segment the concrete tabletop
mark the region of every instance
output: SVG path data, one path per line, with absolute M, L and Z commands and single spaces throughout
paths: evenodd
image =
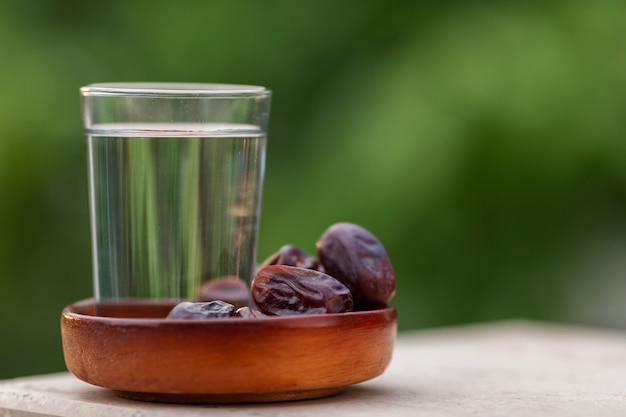
M 399 333 L 392 362 L 384 374 L 370 381 L 348 387 L 345 393 L 331 398 L 267 404 L 215 405 L 177 405 L 140 402 L 118 398 L 106 389 L 89 385 L 66 373 L 27 377 L 0 381 L 0 417 L 54 416 L 125 417 L 158 416 L 274 416 L 306 417 L 333 416 L 377 417 L 410 416 L 626 416 L 626 332 L 522 321 L 508 321 L 467 326 Z

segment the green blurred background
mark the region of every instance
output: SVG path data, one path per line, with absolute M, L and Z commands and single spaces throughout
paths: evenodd
M 85 148 L 81 125 L 78 89 L 83 84 L 111 81 L 171 81 L 245 83 L 267 86 L 274 91 L 258 257 L 262 259 L 289 242 L 313 252 L 315 240 L 332 222 L 349 221 L 368 227 L 385 245 L 397 272 L 398 287 L 395 299 L 401 330 L 519 317 L 626 329 L 626 25 L 626 2 L 618 1 L 343 1 L 106 1 L 0 1 L 0 378 L 64 370 L 59 329 L 60 309 L 74 301 L 92 296 Z

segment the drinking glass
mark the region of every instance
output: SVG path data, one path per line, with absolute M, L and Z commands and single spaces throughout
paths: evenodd
M 217 279 L 249 283 L 254 274 L 271 92 L 264 87 L 239 85 L 172 83 L 102 83 L 81 87 L 83 119 L 87 145 L 94 295 L 97 302 L 134 299 L 151 300 L 196 300 L 202 298 L 202 288 Z

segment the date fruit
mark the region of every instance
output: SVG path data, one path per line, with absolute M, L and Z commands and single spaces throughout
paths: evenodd
M 260 269 L 266 266 L 275 265 L 286 265 L 316 270 L 320 270 L 320 266 L 319 261 L 303 250 L 293 245 L 284 245 L 274 254 L 265 260 L 259 267 Z
M 351 292 L 354 298 L 355 308 L 361 310 L 368 310 L 386 306 L 395 294 L 395 274 L 389 258 L 382 244 L 374 235 L 364 228 L 358 225 L 350 223 L 336 223 L 327 229 L 316 244 L 317 255 L 326 272 L 344 284 Z
M 249 301 L 249 291 L 246 282 L 237 276 L 227 276 L 225 277 L 215 278 L 207 281 L 200 286 L 199 301 L 207 302 L 217 300 L 225 301 L 238 307 L 241 307 L 247 305 Z
M 166 318 L 171 319 L 199 319 L 222 318 L 232 317 L 235 316 L 236 307 L 231 304 L 220 300 L 216 300 L 208 302 L 191 302 L 185 301 L 178 304 L 170 311 Z
M 245 306 L 236 310 L 236 315 L 237 317 L 246 318 L 255 318 L 264 317 L 265 315 L 260 310 L 246 306 Z
M 354 305 L 351 293 L 347 287 L 334 278 L 322 272 L 309 269 L 284 265 L 270 265 L 259 270 L 253 279 L 251 291 L 253 299 L 259 309 L 265 314 L 273 315 L 308 314 L 339 313 L 351 311 Z

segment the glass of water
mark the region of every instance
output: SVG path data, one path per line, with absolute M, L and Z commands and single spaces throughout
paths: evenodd
M 100 302 L 124 300 L 196 300 L 201 298 L 201 288 L 214 279 L 238 280 L 249 284 L 254 272 L 271 93 L 264 87 L 236 85 L 169 83 L 102 83 L 81 87 L 83 118 L 88 151 L 88 171 L 95 300 Z

